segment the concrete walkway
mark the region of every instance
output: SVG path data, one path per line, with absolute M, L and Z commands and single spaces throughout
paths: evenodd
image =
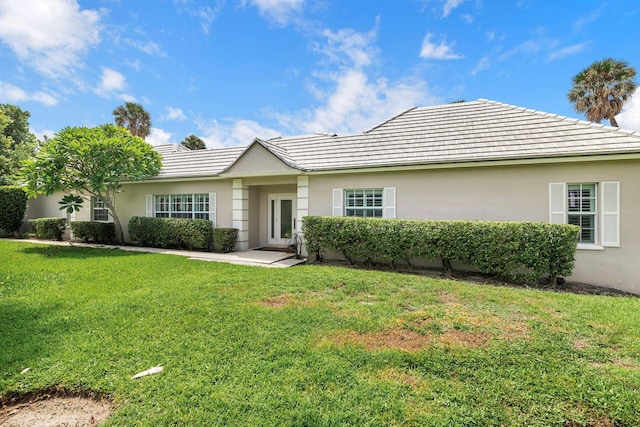
M 155 248 L 121 245 L 113 245 L 86 243 L 79 241 L 54 241 L 34 239 L 8 239 L 13 241 L 22 242 L 28 241 L 32 243 L 91 248 L 117 249 L 126 251 L 155 253 L 176 255 L 190 258 L 196 260 L 220 262 L 224 262 L 234 264 L 266 267 L 273 268 L 286 268 L 306 262 L 306 259 L 296 259 L 294 253 L 253 249 L 245 251 L 233 252 L 224 254 L 220 253 Z

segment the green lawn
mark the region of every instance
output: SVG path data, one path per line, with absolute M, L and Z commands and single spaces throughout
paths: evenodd
M 105 425 L 407 425 L 640 426 L 640 299 L 577 295 L 436 280 L 410 275 L 317 266 L 270 269 L 189 260 L 181 257 L 103 249 L 85 249 L 0 241 L 0 395 L 61 386 L 70 390 L 91 389 L 114 398 L 116 409 Z M 131 375 L 160 364 L 165 368 L 160 374 L 132 380 Z

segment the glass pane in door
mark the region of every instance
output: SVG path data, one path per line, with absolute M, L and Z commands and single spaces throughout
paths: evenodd
M 292 212 L 292 200 L 288 200 L 280 200 L 280 238 L 285 239 L 291 239 L 293 235 Z

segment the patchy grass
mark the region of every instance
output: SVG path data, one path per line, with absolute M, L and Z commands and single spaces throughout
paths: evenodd
M 116 409 L 105 425 L 421 425 L 640 426 L 640 299 L 579 295 L 454 282 L 400 274 L 319 266 L 271 269 L 202 262 L 179 257 L 101 249 L 85 249 L 0 240 L 0 395 L 12 395 L 43 389 L 90 390 L 113 398 Z M 160 364 L 165 369 L 159 374 L 132 381 L 133 374 Z

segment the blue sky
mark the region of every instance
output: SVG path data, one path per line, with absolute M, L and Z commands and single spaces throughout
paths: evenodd
M 407 108 L 483 98 L 572 117 L 580 117 L 565 98 L 573 75 L 593 62 L 608 57 L 624 60 L 640 70 L 639 26 L 640 4 L 637 0 L 590 1 L 504 0 L 164 0 L 149 1 L 105 0 L 0 0 L 0 102 L 15 104 L 31 112 L 31 130 L 39 136 L 52 134 L 67 126 L 93 126 L 113 121 L 112 110 L 126 101 L 140 102 L 151 115 L 154 129 L 147 140 L 154 144 L 178 142 L 191 133 L 203 138 L 209 147 L 247 144 L 254 138 L 317 132 L 358 133 Z M 617 118 L 622 127 L 640 131 L 640 91 Z

